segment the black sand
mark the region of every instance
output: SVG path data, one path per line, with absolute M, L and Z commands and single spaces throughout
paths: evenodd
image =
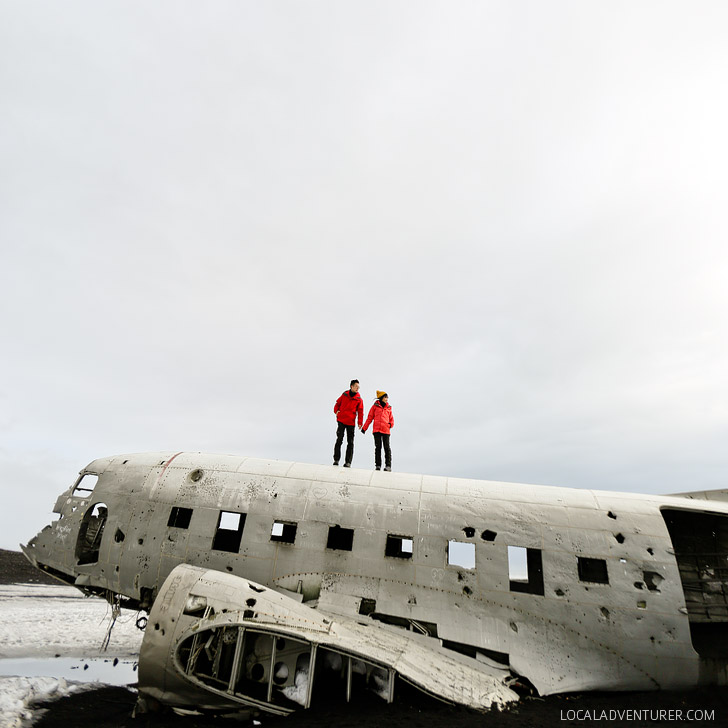
M 0 549 L 0 584 L 21 583 L 44 584 L 49 584 L 60 585 L 59 581 L 32 566 L 21 552 L 10 551 L 4 549 Z

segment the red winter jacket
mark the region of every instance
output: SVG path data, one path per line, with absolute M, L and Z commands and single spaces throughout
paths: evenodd
M 347 425 L 354 425 L 358 414 L 358 427 L 362 427 L 363 413 L 363 400 L 358 392 L 352 396 L 351 390 L 347 390 L 337 399 L 334 408 L 334 412 L 337 416 L 337 421 Z
M 390 434 L 390 430 L 394 425 L 394 420 L 391 405 L 387 404 L 384 407 L 378 399 L 372 406 L 370 410 L 366 421 L 363 427 L 364 433 L 373 420 L 373 432 L 377 432 L 385 434 Z

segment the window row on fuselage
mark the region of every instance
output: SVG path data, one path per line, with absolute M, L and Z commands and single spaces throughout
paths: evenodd
M 511 591 L 540 595 L 544 595 L 544 585 L 541 549 L 515 546 L 508 546 L 509 583 Z M 220 511 L 211 546 L 211 550 L 239 553 L 246 519 L 246 513 Z M 447 565 L 470 570 L 475 570 L 475 542 L 449 539 L 447 545 Z M 598 584 L 609 584 L 606 559 L 577 557 L 577 572 L 580 581 Z M 383 556 L 407 560 L 413 558 L 415 538 L 411 535 L 387 533 Z M 353 551 L 355 530 L 331 524 L 328 529 L 326 548 L 335 551 Z M 273 520 L 269 541 L 282 544 L 295 545 L 298 524 L 291 521 Z M 188 529 L 191 521 L 193 509 L 175 506 L 171 509 L 167 525 L 171 528 Z M 495 531 L 487 530 L 481 533 L 482 541 L 494 541 L 497 535 Z M 475 529 L 466 526 L 463 531 L 468 539 L 475 537 Z

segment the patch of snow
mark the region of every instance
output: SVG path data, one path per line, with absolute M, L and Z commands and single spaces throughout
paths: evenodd
M 102 653 L 101 648 L 111 620 L 111 607 L 101 599 L 85 597 L 75 588 L 63 586 L 24 584 L 0 585 L 0 658 L 21 657 L 81 657 L 130 658 L 138 656 L 143 634 L 135 625 L 137 613 L 123 610 L 113 629 L 108 650 Z
M 281 690 L 282 694 L 289 699 L 305 707 L 308 690 L 308 683 L 309 677 L 308 664 L 305 668 L 296 670 L 294 681 L 295 685 L 286 687 Z
M 35 718 L 39 717 L 41 711 L 33 710 L 31 706 L 35 703 L 68 695 L 72 693 L 92 688 L 93 686 L 67 682 L 64 678 L 40 677 L 33 678 L 21 677 L 0 677 L 0 728 L 20 728 L 27 725 Z

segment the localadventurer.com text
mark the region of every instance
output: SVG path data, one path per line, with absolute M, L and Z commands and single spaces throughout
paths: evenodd
M 581 722 L 588 721 L 668 721 L 715 721 L 715 710 L 691 709 L 687 710 L 677 709 L 627 709 L 623 710 L 615 709 L 588 710 L 590 709 L 568 710 L 561 709 L 561 720 Z

